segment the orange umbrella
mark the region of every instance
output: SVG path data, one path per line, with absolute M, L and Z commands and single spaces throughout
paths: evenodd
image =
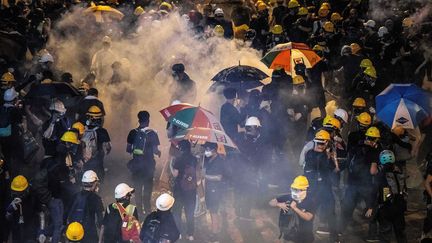
M 90 7 L 84 10 L 84 13 L 88 14 L 90 13 L 94 15 L 96 20 L 96 22 L 100 23 L 109 22 L 113 19 L 121 20 L 124 16 L 124 14 L 118 10 L 109 6 L 103 5 L 96 5 L 92 2 Z

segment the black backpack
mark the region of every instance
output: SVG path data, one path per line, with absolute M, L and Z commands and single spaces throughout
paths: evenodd
M 160 228 L 161 222 L 159 218 L 156 214 L 156 212 L 152 212 L 148 217 L 149 217 L 148 221 L 146 218 L 146 223 L 143 225 L 141 230 L 140 237 L 143 242 L 144 243 L 159 243 L 160 233 Z
M 136 133 L 136 136 L 134 137 L 133 146 L 133 153 L 136 154 L 137 154 L 138 151 L 136 150 L 141 150 L 143 155 L 145 153 L 145 149 L 147 137 L 148 133 L 152 130 L 149 129 L 144 131 L 142 131 L 139 129 L 135 129 Z
M 89 193 L 86 193 L 80 192 L 75 199 L 69 211 L 68 220 L 69 223 L 74 222 L 80 222 L 81 224 L 85 221 L 87 213 L 86 208 L 87 210 L 87 200 Z
M 11 121 L 11 117 L 10 112 L 7 107 L 2 106 L 0 109 L 0 137 L 7 137 L 11 136 L 12 130 Z

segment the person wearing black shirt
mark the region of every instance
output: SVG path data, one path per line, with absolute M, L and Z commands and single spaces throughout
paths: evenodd
M 315 212 L 315 208 L 314 203 L 308 195 L 309 182 L 305 176 L 297 176 L 291 185 L 291 194 L 285 194 L 273 199 L 269 203 L 270 206 L 280 208 L 279 225 L 281 232 L 281 238 L 283 238 L 285 242 L 306 243 L 311 243 L 314 241 L 313 226 L 313 220 Z M 291 226 L 295 226 L 298 228 L 294 230 Z
M 237 92 L 234 88 L 227 88 L 223 91 L 226 102 L 222 106 L 220 112 L 220 120 L 226 134 L 236 143 L 239 141 L 239 137 L 238 126 L 242 126 L 243 121 L 240 113 L 234 105 L 236 100 Z
M 86 114 L 88 110 L 91 106 L 96 106 L 101 109 L 101 110 L 104 116 L 105 115 L 105 111 L 103 103 L 98 99 L 98 90 L 95 88 L 90 88 L 87 93 L 87 96 L 86 96 L 78 103 L 75 118 L 82 123 L 85 123 L 86 119 Z
M 126 151 L 134 157 L 129 161 L 127 165 L 132 174 L 132 178 L 135 188 L 138 188 L 136 200 L 137 200 L 137 206 L 144 212 L 151 212 L 151 206 L 150 202 L 153 188 L 153 180 L 156 163 L 154 155 L 161 156 L 161 153 L 158 147 L 160 143 L 157 133 L 153 130 L 149 128 L 150 118 L 150 114 L 146 111 L 140 111 L 138 114 L 139 127 L 130 131 L 127 138 L 127 146 Z M 143 186 L 145 194 L 141 195 Z

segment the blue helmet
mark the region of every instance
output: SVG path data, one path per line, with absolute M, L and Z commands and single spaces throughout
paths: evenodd
M 386 165 L 384 164 L 394 163 L 395 161 L 395 157 L 394 153 L 390 150 L 383 150 L 380 154 L 379 156 L 380 160 L 380 164 Z

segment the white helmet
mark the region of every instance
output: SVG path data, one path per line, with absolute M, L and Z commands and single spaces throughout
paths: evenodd
M 367 27 L 374 28 L 376 26 L 376 22 L 373 20 L 368 20 L 367 22 L 363 24 L 366 28 Z
M 253 116 L 249 117 L 246 121 L 245 126 L 254 126 L 261 127 L 261 125 L 259 119 L 256 117 Z
M 161 211 L 166 211 L 170 209 L 173 205 L 175 201 L 174 196 L 173 198 L 170 194 L 164 193 L 163 192 L 156 200 L 156 207 Z
M 383 37 L 384 35 L 389 33 L 387 27 L 383 26 L 379 28 L 378 31 L 378 35 L 379 37 Z
M 14 89 L 13 87 L 8 89 L 4 92 L 4 96 L 3 98 L 5 102 L 9 102 L 15 100 L 18 96 L 19 95 L 18 92 L 15 91 L 15 87 Z
M 124 197 L 129 193 L 134 192 L 134 188 L 132 188 L 128 185 L 125 183 L 120 183 L 122 184 L 118 184 L 115 189 L 115 199 L 120 199 Z
M 217 16 L 224 16 L 224 12 L 221 8 L 217 8 L 214 12 L 214 15 Z
M 346 111 L 343 109 L 339 109 L 341 108 L 337 109 L 336 109 L 334 113 L 334 116 L 337 117 L 341 118 L 345 123 L 348 123 L 348 119 L 349 117 L 347 111 Z
M 42 63 L 50 62 L 54 62 L 53 56 L 49 53 L 47 52 L 45 53 L 40 57 L 39 62 Z
M 66 111 L 66 109 L 63 103 L 59 100 L 54 100 L 56 101 L 52 102 L 49 108 L 49 110 L 53 110 L 61 113 L 65 113 Z
M 99 179 L 96 173 L 92 170 L 88 170 L 86 171 L 85 171 L 82 177 L 82 178 L 81 182 L 86 183 L 92 183 L 99 180 Z

